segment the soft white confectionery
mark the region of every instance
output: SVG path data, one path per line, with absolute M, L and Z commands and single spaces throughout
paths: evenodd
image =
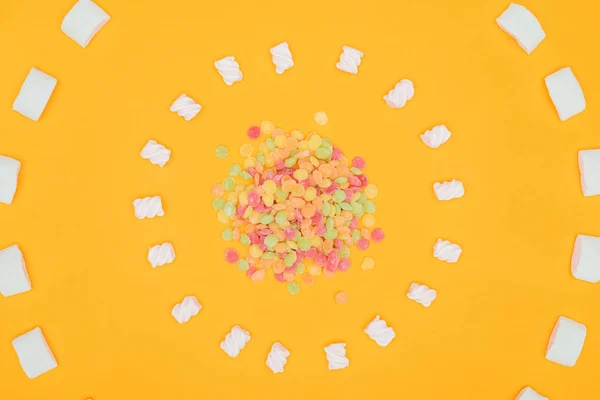
M 192 99 L 185 94 L 183 94 L 177 98 L 171 106 L 170 109 L 171 112 L 176 112 L 180 116 L 184 118 L 184 120 L 189 121 L 193 118 L 199 113 L 201 109 L 201 105 L 198 104 Z
M 153 268 L 167 264 L 173 262 L 176 256 L 174 250 L 172 243 L 166 242 L 161 244 L 150 247 L 148 254 L 148 259 L 151 264 Z
M 230 86 L 234 83 L 242 80 L 243 76 L 238 63 L 233 56 L 229 56 L 215 62 L 215 66 L 222 77 L 225 83 Z
M 156 216 L 164 216 L 164 211 L 163 211 L 161 198 L 158 195 L 153 197 L 147 197 L 134 200 L 133 205 L 136 218 L 141 219 L 148 218 L 152 218 Z
M 386 347 L 394 339 L 396 335 L 394 329 L 387 325 L 386 321 L 380 319 L 378 314 L 375 319 L 368 324 L 364 331 L 368 336 L 376 342 L 379 346 Z
M 232 328 L 231 332 L 227 334 L 225 339 L 221 342 L 220 346 L 222 350 L 226 352 L 229 356 L 233 358 L 237 356 L 243 348 L 244 348 L 251 338 L 250 333 L 236 325 Z
M 328 370 L 336 370 L 345 368 L 349 366 L 349 360 L 346 355 L 345 343 L 334 343 L 324 348 L 326 353 L 326 357 L 328 362 Z
M 147 159 L 153 164 L 158 165 L 162 168 L 170 159 L 171 150 L 153 140 L 149 140 L 142 150 L 140 154 L 142 158 Z
M 554 328 L 549 341 L 546 353 L 546 359 L 561 365 L 568 367 L 573 367 L 578 359 L 583 348 L 586 336 L 586 326 L 564 316 L 560 316 Z
M 414 85 L 411 81 L 407 79 L 403 79 L 395 85 L 396 86 L 387 93 L 383 98 L 388 106 L 395 109 L 401 108 L 405 106 L 407 102 L 413 98 L 415 93 Z
M 58 365 L 54 356 L 46 341 L 40 327 L 36 328 L 14 339 L 12 343 L 17 354 L 21 365 L 26 375 L 31 379 L 35 378 L 57 367 Z
M 457 262 L 462 252 L 461 247 L 446 240 L 438 239 L 434 246 L 433 251 L 433 256 L 439 260 L 444 261 L 448 263 L 453 263 Z
M 451 135 L 451 133 L 446 126 L 442 125 L 438 125 L 427 131 L 423 134 L 420 137 L 424 144 L 433 149 L 437 148 L 448 141 Z
M 195 296 L 186 296 L 181 303 L 175 305 L 172 310 L 172 314 L 175 319 L 181 324 L 189 321 L 193 316 L 197 315 L 202 307 L 201 305 Z
M 287 363 L 287 359 L 290 354 L 289 350 L 284 347 L 281 343 L 275 342 L 272 346 L 271 350 L 268 355 L 266 362 L 267 365 L 275 374 L 284 372 L 284 367 Z
M 351 47 L 347 46 L 343 46 L 343 51 L 340 56 L 340 60 L 336 65 L 337 68 L 345 72 L 353 74 L 358 74 L 358 68 L 361 64 L 361 60 L 364 54 L 360 51 Z
M 529 387 L 525 387 L 517 396 L 514 400 L 549 400 L 548 398 L 541 395 L 531 388 Z
M 546 77 L 545 82 L 551 99 L 558 113 L 560 120 L 564 121 L 582 112 L 586 109 L 586 101 L 581 87 L 577 79 L 570 68 L 566 67 Z
M 541 25 L 535 16 L 526 7 L 512 3 L 509 6 L 496 20 L 499 26 L 507 33 L 516 40 L 520 47 L 529 55 L 542 41 L 546 35 Z
M 96 34 L 111 18 L 107 13 L 91 0 L 79 0 L 68 13 L 64 18 L 60 29 L 68 36 L 82 47 L 85 48 Z
M 592 283 L 596 283 L 600 281 L 600 237 L 589 236 L 579 234 L 576 239 L 571 261 L 571 271 L 573 276 L 578 279 Z
M 600 149 L 592 149 L 590 150 L 583 150 L 579 151 L 578 156 L 581 186 L 584 196 L 591 196 L 600 195 Z
M 0 155 L 0 203 L 11 204 L 17 189 L 18 175 L 20 171 L 21 165 L 19 161 L 12 158 Z
M 42 114 L 57 84 L 57 80 L 53 77 L 35 68 L 32 68 L 22 85 L 19 93 L 13 104 L 13 110 L 34 121 L 38 121 Z
M 446 201 L 462 197 L 464 194 L 464 187 L 462 182 L 457 180 L 451 180 L 453 181 L 440 183 L 440 182 L 434 183 L 434 192 L 438 200 Z
M 416 283 L 412 283 L 408 291 L 407 296 L 408 298 L 417 302 L 425 307 L 430 307 L 431 303 L 436 299 L 437 293 L 436 291 L 423 284 Z
M 18 245 L 15 244 L 4 249 L 0 250 L 0 293 L 5 297 L 23 293 L 31 290 L 31 285 L 23 256 Z
M 277 45 L 270 49 L 270 52 L 272 56 L 272 60 L 276 67 L 276 74 L 283 74 L 287 70 L 294 66 L 291 52 L 287 43 L 284 42 Z

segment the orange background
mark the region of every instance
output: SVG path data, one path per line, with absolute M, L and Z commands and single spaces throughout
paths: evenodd
M 394 1 L 382 2 L 302 1 L 231 2 L 103 0 L 98 3 L 113 17 L 85 50 L 60 32 L 61 20 L 75 1 L 6 0 L 0 6 L 0 88 L 0 153 L 22 160 L 22 170 L 14 205 L 0 205 L 0 248 L 18 242 L 24 253 L 34 290 L 0 301 L 0 394 L 5 399 L 137 399 L 320 398 L 511 399 L 527 384 L 552 399 L 593 399 L 600 393 L 600 344 L 600 287 L 573 279 L 568 267 L 576 233 L 600 235 L 600 198 L 583 198 L 579 184 L 577 150 L 600 147 L 598 103 L 600 61 L 596 54 L 598 2 L 528 0 L 525 5 L 537 15 L 548 36 L 530 57 L 494 23 L 509 1 Z M 224 178 L 228 165 L 238 160 L 247 127 L 269 118 L 284 129 L 314 130 L 313 112 L 327 111 L 331 123 L 317 130 L 352 156 L 360 154 L 367 160 L 367 174 L 379 188 L 376 218 L 388 236 L 363 254 L 353 249 L 351 270 L 330 280 L 322 277 L 293 297 L 273 278 L 256 284 L 223 260 L 222 228 L 210 206 L 210 185 Z M 561 314 L 588 325 L 588 337 L 577 365 L 570 370 L 543 359 L 551 329 Z M 561 124 L 545 89 L 544 76 L 571 65 L 585 92 L 589 110 Z M 32 65 L 57 78 L 59 83 L 41 120 L 37 124 L 10 110 L 22 82 Z M 10 340 L 38 325 L 42 328 L 60 367 L 32 381 L 20 368 Z M 391 110 L 381 98 L 401 78 L 413 79 L 417 95 L 404 109 Z M 234 323 L 250 331 L 253 339 L 236 359 L 229 359 L 218 346 Z M 378 313 L 398 332 L 390 347 L 380 348 L 362 332 L 365 326 Z M 166 217 L 136 221 L 131 201 L 147 195 L 162 195 Z M 432 182 L 455 178 L 463 180 L 467 192 L 463 199 L 442 203 L 433 198 Z M 146 258 L 149 245 L 171 240 L 178 254 L 175 263 L 152 270 Z M 215 60 L 233 54 L 242 68 L 245 80 L 228 88 L 212 65 Z M 459 243 L 465 251 L 458 264 L 446 264 L 432 258 L 432 247 L 438 236 Z M 163 170 L 138 156 L 148 139 L 155 139 L 174 151 L 171 160 Z M 276 75 L 268 49 L 281 41 L 288 41 L 297 65 L 282 76 Z M 195 295 L 205 308 L 186 325 L 178 325 L 169 312 L 186 295 Z M 350 368 L 328 372 L 323 346 L 335 341 L 346 341 Z M 171 102 L 185 92 L 204 106 L 200 114 L 189 123 L 169 112 Z M 365 52 L 357 77 L 335 69 L 342 45 L 351 45 Z M 272 342 L 280 341 L 292 351 L 284 374 L 274 375 L 264 363 Z M 436 151 L 423 146 L 418 134 L 442 122 L 454 133 L 449 142 Z M 430 310 L 408 300 L 404 294 L 412 281 L 426 283 L 439 293 Z M 214 148 L 225 143 L 233 153 L 227 161 L 215 159 Z M 363 272 L 358 266 L 365 254 L 377 259 L 375 270 Z M 350 294 L 349 305 L 337 306 L 332 297 L 341 288 Z

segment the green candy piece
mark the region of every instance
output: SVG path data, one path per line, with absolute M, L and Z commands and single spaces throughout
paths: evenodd
M 332 197 L 333 197 L 334 202 L 339 203 L 343 201 L 346 197 L 346 195 L 344 191 L 340 189 L 336 190 L 338 191 L 335 191 Z
M 336 215 L 340 215 L 342 210 L 339 204 L 335 204 L 335 213 Z
M 310 250 L 311 244 L 310 239 L 309 239 L 305 237 L 301 237 L 297 239 L 297 243 L 299 248 L 304 251 L 307 251 L 309 248 Z
M 298 294 L 300 290 L 300 287 L 298 283 L 294 282 L 289 282 L 287 285 L 287 290 L 289 294 L 294 295 Z
M 222 181 L 222 185 L 225 190 L 227 191 L 231 191 L 234 189 L 235 185 L 235 181 L 233 177 L 227 177 Z
M 289 157 L 285 162 L 285 166 L 289 168 L 293 167 L 296 164 L 297 160 L 295 157 Z
M 223 230 L 221 235 L 223 240 L 230 241 L 233 239 L 233 229 L 229 227 Z
M 361 193 L 361 195 L 357 201 L 359 203 L 363 205 L 367 202 L 367 198 L 365 194 L 363 193 Z
M 282 210 L 277 213 L 275 217 L 275 221 L 280 225 L 283 225 L 287 220 L 287 212 Z
M 298 275 L 299 275 L 303 274 L 305 270 L 305 265 L 301 262 L 297 264 L 295 273 Z
M 346 246 L 341 246 L 343 247 L 339 250 L 339 254 L 341 258 L 346 258 L 350 256 L 350 249 Z
M 221 198 L 217 198 L 212 201 L 212 206 L 215 211 L 217 211 L 222 210 L 225 205 L 226 201 L 225 200 Z
M 228 157 L 229 155 L 229 151 L 227 147 L 222 145 L 221 145 L 216 148 L 215 153 L 216 157 L 220 159 L 224 159 Z
M 350 170 L 354 175 L 362 175 L 362 171 L 359 169 L 355 167 L 351 167 Z
M 229 202 L 227 202 L 224 207 L 223 210 L 226 216 L 233 216 L 235 213 L 236 208 L 234 207 L 236 206 Z
M 341 202 L 340 205 L 341 209 L 344 210 L 348 211 L 352 210 L 352 205 L 350 203 L 346 202 Z
M 330 230 L 334 228 L 335 222 L 333 218 L 332 217 L 328 217 L 326 220 L 326 226 L 327 230 Z
M 265 158 L 265 156 L 260 152 L 259 152 L 256 157 L 257 161 L 262 165 L 264 165 L 266 161 Z
M 264 242 L 267 247 L 272 248 L 278 243 L 278 238 L 276 235 L 272 234 L 266 237 Z
M 246 171 L 242 171 L 240 174 L 241 177 L 245 180 L 252 180 L 252 176 L 247 172 Z
M 329 147 L 331 147 L 331 142 L 329 138 L 322 138 L 322 145 Z
M 357 230 L 355 230 L 352 234 L 352 239 L 354 243 L 358 242 L 358 240 L 362 237 L 359 231 Z
M 240 270 L 245 271 L 249 269 L 249 265 L 248 261 L 244 259 L 240 259 L 239 261 L 238 259 L 237 265 Z
M 262 254 L 262 258 L 265 259 L 272 259 L 276 256 L 274 252 L 265 252 Z
M 275 194 L 278 199 L 282 199 L 282 200 L 286 199 L 288 194 L 280 188 L 278 187 Z
M 359 217 L 363 215 L 364 214 L 364 210 L 363 205 L 357 202 L 353 202 L 355 203 L 352 203 L 352 211 L 355 216 Z
M 241 234 L 240 239 L 241 240 L 239 240 L 242 245 L 246 246 L 250 245 L 251 241 L 249 236 L 246 234 Z
M 316 149 L 315 154 L 316 157 L 321 160 L 326 160 L 330 158 L 332 154 L 332 152 L 329 148 L 322 146 L 320 146 L 320 147 Z
M 267 147 L 269 150 L 273 150 L 275 148 L 275 144 L 273 139 L 271 138 L 267 138 L 265 143 Z
M 331 204 L 328 202 L 324 202 L 322 212 L 324 216 L 328 216 L 331 210 Z
M 367 200 L 364 205 L 364 211 L 371 214 L 375 212 L 376 211 L 376 207 L 374 202 L 370 200 Z
M 237 176 L 242 172 L 242 168 L 240 164 L 234 164 L 232 165 L 231 165 L 228 171 L 229 175 L 232 177 Z
M 290 152 L 290 156 L 292 156 L 292 157 L 296 155 L 299 151 L 298 149 L 295 149 Z
M 291 267 L 295 262 L 297 258 L 296 252 L 289 252 L 284 258 L 284 263 L 287 267 Z
M 342 184 L 344 184 L 348 182 L 348 179 L 345 177 L 339 177 L 335 179 L 335 182 L 341 185 Z
M 338 234 L 337 230 L 333 229 L 329 230 L 327 230 L 324 235 L 324 238 L 328 240 L 334 240 L 336 237 L 337 239 Z
M 273 222 L 274 218 L 273 216 L 269 214 L 264 214 L 266 215 L 261 216 L 260 220 L 261 224 L 267 225 Z

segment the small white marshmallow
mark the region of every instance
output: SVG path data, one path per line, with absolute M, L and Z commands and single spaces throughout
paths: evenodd
M 68 36 L 82 47 L 85 48 L 100 29 L 111 19 L 107 13 L 91 0 L 79 0 L 67 14 L 64 18 L 60 29 Z
M 0 156 L 0 203 L 11 204 L 13 200 L 17 187 L 19 173 L 21 165 L 19 161 L 5 156 Z
M 582 112 L 586 109 L 586 101 L 581 87 L 571 68 L 567 67 L 560 70 L 546 77 L 545 82 L 552 101 L 558 113 L 560 120 L 564 121 Z
M 18 245 L 15 244 L 0 251 L 0 293 L 6 297 L 26 292 L 31 290 L 31 285 L 23 257 Z
M 551 335 L 547 349 L 546 356 L 548 360 L 564 366 L 570 367 L 574 366 L 580 355 L 584 345 L 587 331 L 585 325 L 577 322 L 566 317 L 560 316 Z
M 26 375 L 31 379 L 33 379 L 57 367 L 58 365 L 54 356 L 45 339 L 41 329 L 38 327 L 18 337 L 13 340 L 13 346 L 18 356 L 21 365 Z
M 496 20 L 499 26 L 508 34 L 515 39 L 521 48 L 529 55 L 542 41 L 546 35 L 541 25 L 533 13 L 523 6 L 517 4 L 511 3 L 507 9 Z
M 585 235 L 578 235 L 576 239 L 571 261 L 571 271 L 573 276 L 577 279 L 592 283 L 596 283 L 600 281 L 600 237 L 597 237 Z
M 38 121 L 42 114 L 57 84 L 57 80 L 51 76 L 35 68 L 32 68 L 22 85 L 19 93 L 13 104 L 13 110 L 34 121 Z

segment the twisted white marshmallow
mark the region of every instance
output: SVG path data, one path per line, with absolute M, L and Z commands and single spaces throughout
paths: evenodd
M 340 56 L 340 60 L 336 65 L 337 68 L 345 72 L 353 74 L 358 74 L 358 67 L 361 63 L 361 59 L 364 54 L 360 51 L 351 47 L 347 46 L 343 46 L 343 51 Z
M 383 98 L 389 107 L 397 109 L 403 107 L 407 102 L 409 100 L 413 98 L 415 92 L 413 82 L 407 79 L 403 79 L 395 85 L 396 86 L 387 93 Z
M 420 137 L 424 144 L 431 148 L 437 148 L 449 140 L 451 133 L 446 126 L 442 125 L 438 125 L 427 131 L 423 134 Z
M 271 350 L 267 358 L 266 365 L 275 373 L 284 373 L 284 367 L 287 362 L 287 358 L 290 354 L 289 350 L 287 349 L 281 344 L 279 342 L 275 342 L 272 346 Z
M 437 295 L 435 290 L 431 289 L 427 286 L 416 283 L 412 283 L 407 294 L 408 298 L 417 302 L 425 307 L 429 307 Z
M 192 99 L 185 94 L 183 94 L 177 98 L 171 106 L 170 109 L 171 112 L 176 112 L 179 116 L 183 117 L 187 121 L 188 121 L 195 117 L 200 111 L 202 107 L 198 104 Z
M 150 218 L 157 216 L 163 216 L 164 212 L 162 208 L 162 202 L 160 196 L 155 196 L 153 197 L 147 197 L 134 200 L 133 204 L 135 216 L 139 219 Z
M 450 182 L 442 182 L 444 183 L 436 182 L 434 185 L 434 190 L 436 197 L 440 200 L 445 201 L 454 199 L 462 197 L 464 194 L 464 187 L 461 181 L 455 180 L 454 179 Z
M 225 339 L 220 344 L 221 349 L 225 351 L 231 358 L 236 357 L 249 341 L 251 339 L 250 335 L 247 331 L 236 325 L 232 328 L 231 332 L 227 334 Z
M 393 328 L 387 326 L 386 321 L 380 319 L 378 314 L 375 319 L 366 327 L 365 332 L 372 339 L 376 341 L 379 346 L 386 347 L 395 337 L 395 332 Z
M 149 159 L 152 164 L 160 165 L 161 169 L 170 159 L 171 150 L 153 140 L 149 140 L 140 153 L 141 157 L 145 159 Z
M 193 316 L 197 315 L 202 307 L 201 305 L 195 296 L 186 296 L 181 303 L 175 305 L 172 310 L 172 314 L 175 319 L 181 324 L 189 321 Z
M 328 369 L 331 370 L 343 369 L 349 366 L 349 361 L 346 355 L 345 343 L 334 343 L 324 348 L 326 353 L 326 357 L 328 362 Z
M 272 54 L 272 60 L 276 67 L 276 74 L 282 74 L 288 69 L 294 66 L 292 55 L 286 42 L 284 42 L 277 45 L 270 49 L 270 53 Z
M 156 245 L 150 248 L 148 254 L 148 258 L 153 268 L 167 264 L 173 262 L 175 258 L 175 254 L 173 246 L 171 243 L 166 242 L 159 245 Z
M 233 56 L 229 56 L 215 62 L 215 66 L 222 77 L 226 84 L 230 86 L 234 83 L 242 80 L 243 76 L 238 64 Z
M 433 251 L 433 256 L 438 259 L 442 261 L 446 261 L 448 263 L 453 263 L 457 262 L 462 252 L 461 247 L 446 240 L 438 239 L 434 246 Z

